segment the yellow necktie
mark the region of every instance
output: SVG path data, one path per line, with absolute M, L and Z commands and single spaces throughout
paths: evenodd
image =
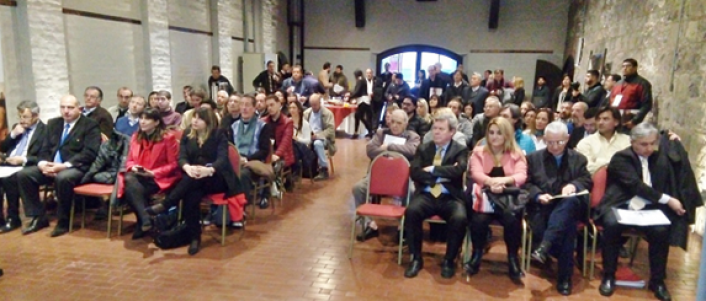
M 440 183 L 436 183 L 431 187 L 430 192 L 435 198 L 437 198 L 441 195 L 442 191 L 442 187 Z M 442 161 L 442 157 L 441 154 L 442 148 L 439 148 L 436 153 L 433 162 L 433 166 L 441 166 Z

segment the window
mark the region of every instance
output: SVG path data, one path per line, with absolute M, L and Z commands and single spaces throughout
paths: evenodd
M 449 74 L 455 71 L 458 65 L 462 60 L 461 56 L 455 53 L 445 49 L 431 46 L 421 45 L 411 45 L 394 48 L 386 51 L 378 55 L 378 74 L 384 73 L 384 64 L 390 63 L 390 71 L 402 73 L 405 81 L 413 88 L 415 83 L 418 79 L 417 70 L 423 70 L 427 71 L 429 66 L 438 63 L 442 64 L 442 71 Z

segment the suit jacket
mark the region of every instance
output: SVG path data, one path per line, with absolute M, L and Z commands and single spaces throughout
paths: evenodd
M 527 157 L 528 168 L 527 181 L 523 187 L 529 192 L 530 200 L 534 201 L 539 195 L 547 193 L 553 195 L 561 194 L 562 187 L 572 183 L 576 188 L 576 192 L 586 189 L 590 191 L 592 187 L 592 180 L 591 175 L 586 168 L 587 164 L 587 159 L 582 154 L 570 149 L 566 149 L 561 160 L 561 165 L 557 166 L 555 158 L 548 150 L 544 149 L 530 154 Z
M 112 133 L 114 123 L 112 115 L 108 111 L 102 107 L 98 105 L 91 113 L 85 116 L 95 121 L 99 124 L 100 132 L 105 135 L 109 137 Z
M 269 74 L 268 70 L 264 70 L 253 80 L 252 84 L 256 89 L 261 88 L 265 89 L 266 95 L 270 95 L 275 93 L 279 89 L 280 83 L 274 79 L 272 75 Z
M 570 135 L 570 137 L 567 143 L 567 148 L 571 149 L 575 149 L 579 142 L 584 138 L 585 134 L 585 129 L 582 125 L 581 127 L 574 127 Z
M 243 192 L 243 189 L 239 179 L 236 175 L 228 156 L 228 137 L 226 137 L 227 130 L 219 129 L 214 129 L 201 147 L 199 146 L 197 140 L 187 137 L 191 129 L 187 129 L 182 137 L 179 149 L 179 158 L 178 165 L 182 167 L 187 164 L 192 165 L 202 165 L 211 164 L 216 170 L 215 176 L 221 176 L 228 187 L 226 193 L 226 197 L 234 196 Z M 268 144 L 270 139 L 267 139 Z
M 468 102 L 472 103 L 474 116 L 483 113 L 483 109 L 485 104 L 485 100 L 489 97 L 489 92 L 486 88 L 481 86 L 477 91 L 473 91 L 472 87 L 469 86 L 468 92 L 469 96 Z M 469 118 L 473 118 L 470 115 Z
M 171 131 L 164 134 L 162 140 L 154 143 L 151 148 L 150 157 L 140 161 L 140 155 L 144 149 L 141 144 L 137 139 L 137 131 L 131 139 L 125 166 L 125 170 L 129 171 L 135 166 L 139 165 L 154 173 L 154 180 L 159 187 L 161 193 L 169 189 L 181 179 L 181 171 L 178 164 L 179 148 L 179 142 Z M 124 173 L 118 175 L 119 187 L 118 197 L 122 197 L 123 191 L 123 180 Z
M 436 153 L 436 146 L 433 142 L 425 143 L 419 146 L 414 156 L 411 166 L 411 178 L 415 183 L 416 189 L 416 193 L 421 193 L 424 187 L 430 186 L 436 183 L 437 177 L 449 180 L 443 183 L 444 187 L 448 190 L 452 197 L 460 201 L 464 201 L 463 188 L 463 175 L 467 165 L 468 155 L 468 151 L 466 147 L 452 140 L 450 143 L 442 160 L 441 166 L 435 166 L 432 173 L 424 171 L 422 168 L 433 165 L 434 158 Z
M 38 156 L 38 161 L 46 161 L 53 162 L 56 152 L 59 151 L 64 162 L 68 162 L 75 168 L 84 172 L 88 170 L 90 166 L 96 157 L 101 143 L 101 134 L 97 122 L 81 114 L 66 138 L 63 144 L 61 144 L 61 139 L 64 129 L 64 119 L 61 117 L 50 119 L 45 130 L 46 136 Z
M 461 97 L 462 101 L 462 105 L 468 102 L 470 97 L 469 92 L 469 86 L 465 82 L 461 82 L 463 83 L 458 87 L 457 87 L 452 83 L 447 86 L 444 92 L 444 97 L 443 106 L 447 105 L 450 100 L 455 97 Z M 440 103 L 439 106 L 442 106 Z
M 46 134 L 46 125 L 40 120 L 39 120 L 34 130 L 32 137 L 27 146 L 26 162 L 25 166 L 35 166 L 38 162 L 38 156 L 42 145 L 45 140 Z M 0 152 L 6 153 L 9 158 L 11 152 L 17 147 L 17 145 L 25 134 L 24 132 L 23 134 L 17 136 L 13 139 L 9 133 L 6 139 L 0 143 Z M 12 129 L 17 125 L 13 125 Z

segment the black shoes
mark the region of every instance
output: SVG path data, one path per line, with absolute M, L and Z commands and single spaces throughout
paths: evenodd
M 11 217 L 9 218 L 8 218 L 6 223 L 1 227 L 0 228 L 0 233 L 5 233 L 10 232 L 16 229 L 21 227 L 21 221 L 19 218 Z
M 531 253 L 531 258 L 543 264 L 546 262 L 548 252 L 551 247 L 551 243 L 543 241 L 535 251 Z
M 606 296 L 607 297 L 613 295 L 615 288 L 616 284 L 615 283 L 615 277 L 613 274 L 612 276 L 604 275 L 604 276 L 599 287 L 599 292 L 602 296 Z
M 516 255 L 509 255 L 508 258 L 509 277 L 514 281 L 518 281 L 524 276 L 519 259 Z
M 54 229 L 50 234 L 50 237 L 58 237 L 63 235 L 69 232 L 69 231 L 68 227 L 57 225 Z
M 45 218 L 47 217 L 34 217 L 30 222 L 26 228 L 22 230 L 22 234 L 25 235 L 36 232 L 40 230 L 49 226 L 49 221 Z
M 201 240 L 200 236 L 197 238 L 192 239 L 192 240 L 188 249 L 188 254 L 193 256 L 193 255 L 197 254 L 200 250 L 200 246 Z
M 654 296 L 658 299 L 662 301 L 671 301 L 671 296 L 667 289 L 665 284 L 663 282 L 653 283 L 651 281 L 648 287 L 649 290 L 654 292 Z
M 379 236 L 379 232 L 376 228 L 375 230 L 368 226 L 366 226 L 363 230 L 356 238 L 357 240 L 362 242 L 374 237 L 378 237 Z
M 268 199 L 263 197 L 259 202 L 258 205 L 260 209 L 267 209 L 269 207 L 269 203 Z
M 411 262 L 410 262 L 408 267 L 405 271 L 404 276 L 406 278 L 412 278 L 416 277 L 423 267 L 423 262 L 422 258 L 416 257 L 414 257 Z
M 167 209 L 160 203 L 158 203 L 145 209 L 146 213 L 147 213 L 152 216 L 155 216 L 165 211 Z
M 564 296 L 569 296 L 572 291 L 572 287 L 571 278 L 570 276 L 567 278 L 559 277 L 556 288 L 558 293 Z
M 327 168 L 321 168 L 318 174 L 313 180 L 316 181 L 320 181 L 329 179 L 329 173 Z
M 471 276 L 477 274 L 479 271 L 480 266 L 483 254 L 484 254 L 484 248 L 478 248 L 473 250 L 472 256 L 469 262 L 465 264 L 464 268 L 467 275 L 467 276 Z
M 452 278 L 455 274 L 456 270 L 456 265 L 454 261 L 452 260 L 444 259 L 441 266 L 441 274 L 442 278 L 448 279 Z

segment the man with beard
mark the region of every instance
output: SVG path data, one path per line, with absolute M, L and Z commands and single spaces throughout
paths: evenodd
M 585 100 L 589 108 L 598 107 L 606 95 L 606 91 L 600 83 L 599 78 L 599 72 L 596 70 L 589 70 L 586 75 L 585 81 L 586 89 L 584 93 Z

